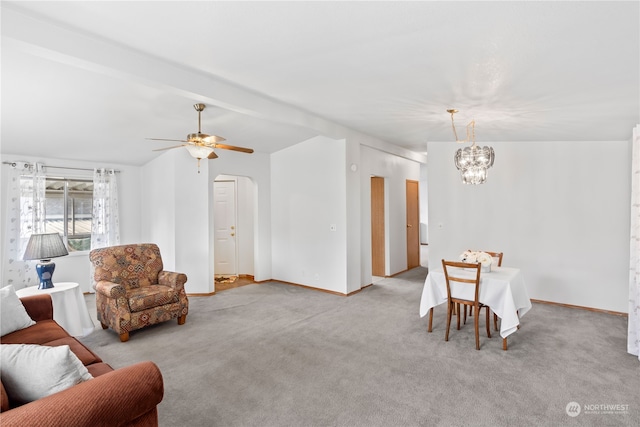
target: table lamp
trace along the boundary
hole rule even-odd
[[[51,233],[49,234],[32,234],[27,245],[23,258],[23,260],[40,260],[41,262],[36,265],[36,269],[40,282],[38,289],[44,289],[53,288],[52,276],[55,269],[55,263],[51,262],[51,258],[59,257],[68,255],[68,252],[61,237],[58,233]]]

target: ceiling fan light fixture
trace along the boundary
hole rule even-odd
[[[162,138],[146,138],[153,140],[182,142],[182,144],[174,146],[158,149],[153,151],[161,151],[181,147],[185,147],[191,156],[197,159],[198,163],[198,173],[200,173],[200,159],[214,159],[218,157],[213,148],[217,148],[247,153],[253,153],[253,149],[225,144],[219,144],[219,142],[226,141],[224,137],[206,134],[201,132],[201,112],[206,108],[205,104],[199,103],[194,105],[194,109],[198,112],[198,131],[195,133],[189,133],[186,140],[178,140]]]
[[[214,151],[212,147],[201,145],[186,145],[185,147],[191,156],[197,159],[201,159],[206,158]]]

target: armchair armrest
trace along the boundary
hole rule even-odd
[[[124,286],[112,282],[106,281],[98,281],[94,287],[96,291],[102,294],[107,297],[116,299],[120,296],[126,296],[126,290]]]
[[[174,288],[179,291],[183,289],[185,284],[187,280],[187,276],[183,273],[179,273],[168,271],[161,271],[158,276],[158,283],[161,285],[169,286]]]
[[[4,427],[35,425],[44,425],[52,427],[66,427],[70,425],[77,427],[113,426],[130,425],[131,421],[151,411],[157,411],[157,406],[162,400],[164,391],[162,376],[157,366],[152,362],[143,362],[104,374],[57,393],[4,412],[0,416],[0,424]],[[157,421],[157,412],[154,413]]]
[[[51,297],[49,294],[42,294],[40,295],[27,296],[20,299],[29,316],[36,322],[44,320],[53,320],[53,307]]]

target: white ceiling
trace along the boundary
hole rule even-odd
[[[2,2],[2,153],[142,165],[159,154],[150,150],[172,144],[148,141],[144,137],[181,138],[197,130],[197,116],[191,104],[205,102],[202,131],[224,136],[228,143],[270,153],[318,134],[341,138],[352,129],[422,154],[428,141],[453,141],[448,108],[460,109],[456,118],[460,135],[466,123],[475,118],[477,141],[628,141],[633,127],[640,122],[640,2],[616,2],[265,2],[92,2]]]

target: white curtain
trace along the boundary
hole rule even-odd
[[[39,283],[35,269],[35,263],[21,260],[31,234],[44,232],[46,178],[43,165],[38,163],[34,164],[22,162],[11,163],[9,168],[6,197],[7,217],[5,239],[5,255],[3,265],[3,275],[2,286],[13,285],[17,289],[35,285]]]
[[[632,144],[632,175],[631,220],[630,249],[630,277],[629,300],[628,329],[628,352],[637,356],[640,360],[640,125],[637,125],[633,131]]]
[[[118,192],[116,174],[115,170],[102,168],[94,170],[93,185],[93,206],[91,240],[91,249],[116,245],[120,244],[119,227],[118,202]]]

